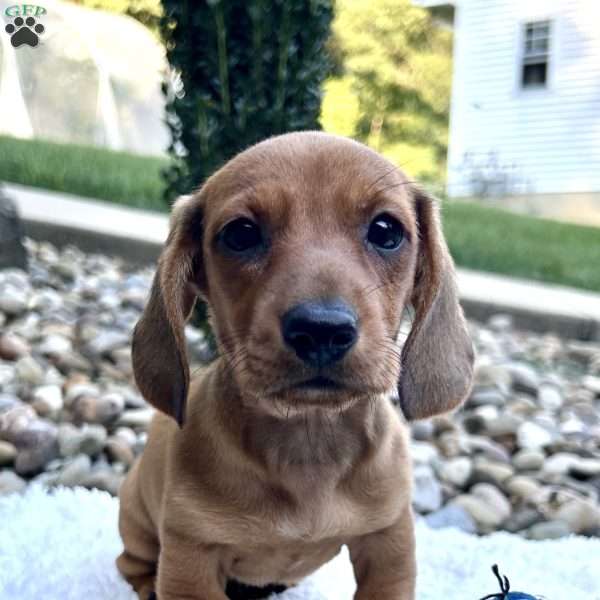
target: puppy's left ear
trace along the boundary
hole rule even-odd
[[[421,190],[416,188],[412,189],[419,234],[419,252],[414,285],[411,301],[415,311],[413,326],[402,350],[402,368],[399,386],[399,396],[402,409],[407,419],[420,419],[451,410],[460,404],[470,391],[473,371],[474,351],[459,302],[453,262],[443,236],[436,202]]]
[[[161,254],[148,301],[143,313],[134,330],[132,349],[133,369],[137,385],[145,399],[157,408],[175,419],[180,426],[184,424],[186,403],[189,385],[189,372],[184,329],[199,293],[204,293],[206,287],[202,256],[202,201],[199,195],[184,197],[177,201],[172,211],[170,232]]]

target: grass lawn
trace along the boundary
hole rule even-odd
[[[158,210],[167,210],[162,199],[163,186],[160,171],[169,164],[167,159],[134,155],[129,153],[108,151],[100,148],[61,144],[38,140],[21,140],[0,135],[0,180],[101,199],[137,207]]]
[[[600,228],[586,227],[523,216],[476,204],[457,202],[445,202],[443,208],[444,230],[457,266],[600,291]],[[132,206],[165,211],[166,207],[162,199],[163,184],[159,172],[169,163],[167,159],[139,156],[93,148],[57,144],[48,142],[18,140],[0,136],[0,180],[13,182],[107,200]]]
[[[443,206],[443,217],[444,229],[451,252],[457,264],[467,268],[498,273],[592,290],[600,292],[600,228],[563,223],[511,213],[498,209],[465,202],[446,202]]]

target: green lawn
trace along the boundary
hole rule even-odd
[[[445,202],[443,208],[444,227],[449,246],[458,266],[600,291],[600,228],[585,227],[518,215],[477,204],[458,202]],[[166,159],[139,156],[86,147],[71,146],[39,141],[24,141],[0,136],[0,180],[8,181],[112,201],[132,206],[158,210],[167,210],[162,198],[163,185],[159,171],[169,163]]]
[[[168,163],[167,159],[134,155],[127,153],[110,151],[98,148],[61,144],[38,140],[32,141],[0,136],[0,180],[92,197],[137,207],[159,210],[166,210],[162,199],[163,185],[160,172]]]
[[[452,254],[457,264],[467,268],[498,273],[600,291],[600,228],[582,226],[515,214],[477,204],[461,202],[445,202],[443,208],[443,220],[446,237]]]

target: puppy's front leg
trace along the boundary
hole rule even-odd
[[[198,543],[193,543],[177,535],[164,535],[161,541],[161,549],[158,566],[157,585],[157,600],[227,600],[224,590],[224,579],[220,581],[217,555],[215,551]]]
[[[357,538],[348,544],[357,583],[357,590],[354,600],[414,600],[416,574],[414,528],[411,509],[407,509],[400,519],[389,528]]]

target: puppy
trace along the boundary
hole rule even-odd
[[[305,132],[274,137],[243,152],[210,177],[198,192],[174,205],[169,237],[162,252],[147,306],[133,334],[133,362],[136,381],[145,398],[159,410],[151,425],[146,449],[122,485],[119,526],[125,549],[116,564],[142,600],[225,600],[228,581],[255,586],[274,584],[292,586],[336,555],[344,543],[348,545],[357,583],[356,600],[413,600],[415,568],[410,461],[405,420],[391,402],[396,397],[406,419],[424,418],[459,406],[471,387],[473,352],[455,288],[453,264],[442,235],[435,203],[389,162],[360,143],[323,133]],[[183,328],[198,295],[207,301],[220,356],[203,374],[190,379]],[[415,307],[412,328],[402,350],[396,343],[405,306]]]

